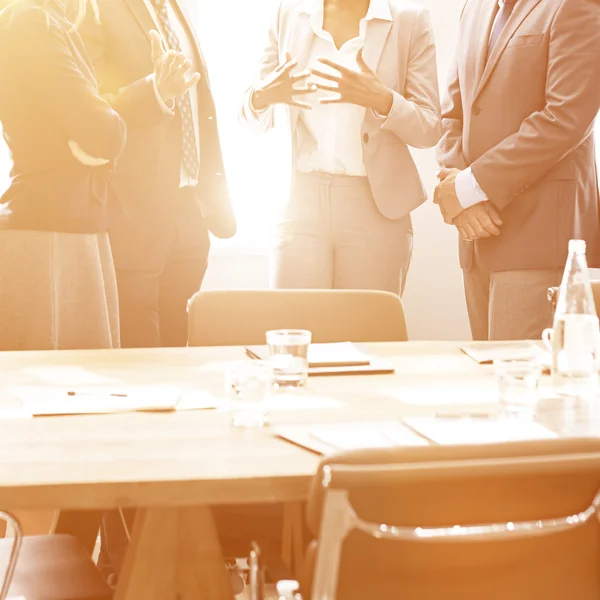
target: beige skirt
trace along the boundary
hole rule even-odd
[[[19,230],[0,230],[0,350],[98,349],[119,347],[118,300],[115,273],[108,234],[80,234]]]

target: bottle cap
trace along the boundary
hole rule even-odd
[[[569,241],[568,250],[569,248],[569,253],[573,253],[581,255],[586,253],[586,242],[583,240],[579,240],[575,239]]]
[[[299,587],[299,582],[292,580],[282,580],[276,583],[276,587],[278,595],[283,598],[291,598],[294,593],[298,591]]]

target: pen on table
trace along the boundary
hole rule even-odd
[[[259,355],[258,355],[249,348],[247,347],[245,347],[245,351],[248,357],[252,359],[259,360],[261,359]]]
[[[67,394],[69,396],[88,396],[90,395],[95,396],[102,395],[100,396],[121,397],[127,397],[127,393],[113,393],[105,394],[101,392],[84,392],[68,391]]]

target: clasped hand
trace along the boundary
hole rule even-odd
[[[441,169],[438,175],[440,182],[435,190],[434,201],[439,207],[445,222],[456,226],[460,236],[466,241],[472,241],[482,238],[486,238],[499,235],[502,220],[494,205],[489,201],[480,202],[466,209],[461,205],[456,192],[456,178],[461,171],[457,169]]]
[[[181,96],[188,90],[197,85],[200,78],[200,74],[196,72],[190,74],[192,63],[181,53],[171,49],[167,50],[164,45],[160,35],[156,30],[150,31],[152,61],[154,65],[154,74],[156,85],[163,101],[169,102]]]

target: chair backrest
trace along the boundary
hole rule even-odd
[[[190,301],[188,307],[189,319],[188,346],[260,345],[265,343],[265,331],[273,329],[307,329],[313,332],[313,342],[370,342],[407,341],[407,333],[405,317],[402,302],[399,296],[388,292],[349,290],[227,290],[223,291],[199,291]]]
[[[23,537],[22,530],[19,523],[15,517],[9,513],[0,511],[0,519],[12,528],[13,540],[9,560],[0,591],[0,600],[6,600],[13,578],[20,551]]]
[[[312,589],[312,600],[358,600],[364,598],[381,598],[465,600],[495,599],[528,600],[590,599],[600,597],[600,525],[596,513],[600,487],[600,439],[576,439],[481,446],[408,448],[347,453],[324,460],[314,481],[309,504],[309,525],[317,537],[316,558],[308,556],[307,565],[317,565],[303,580],[303,590]]]

